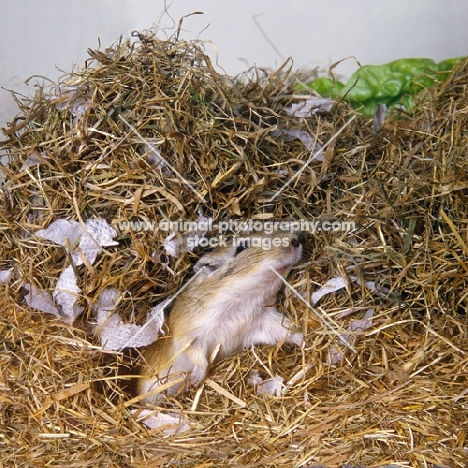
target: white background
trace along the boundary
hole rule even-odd
[[[53,80],[77,66],[82,66],[87,56],[87,48],[104,48],[118,40],[121,35],[128,37],[132,30],[142,30],[157,24],[166,29],[161,32],[161,38],[174,34],[180,17],[201,10],[204,14],[184,19],[182,39],[197,38],[214,42],[206,45],[211,56],[217,54],[219,64],[229,75],[245,71],[251,64],[276,69],[289,55],[293,58],[295,68],[326,68],[334,62],[353,55],[362,64],[376,64],[407,57],[428,57],[437,61],[451,57],[468,55],[468,2],[464,0],[202,0],[176,0],[166,3],[168,14],[163,14],[165,6],[164,0],[0,0],[0,86],[28,94],[34,86],[24,86],[24,80],[33,75],[42,75]],[[0,88],[0,127],[13,118],[18,111],[9,93]],[[337,67],[337,73],[348,76],[358,67],[352,58]]]

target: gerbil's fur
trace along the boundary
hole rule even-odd
[[[303,342],[303,334],[291,327],[291,321],[276,309],[277,294],[283,285],[281,280],[270,267],[283,275],[288,268],[298,263],[302,256],[302,249],[296,235],[282,233],[269,241],[276,239],[276,244],[267,249],[259,245],[266,236],[244,236],[245,243],[239,246],[239,238],[235,239],[226,247],[222,247],[203,256],[195,266],[195,271],[203,270],[176,299],[167,321],[167,333],[146,349],[144,356],[148,367],[142,369],[143,378],[138,379],[137,394],[144,394],[164,383],[169,383],[182,377],[194,386],[200,385],[206,376],[211,360],[218,361],[247,347],[258,344],[273,345],[283,341],[301,346]],[[181,388],[181,383],[170,386],[169,393],[176,393]],[[159,399],[158,394],[146,396],[145,401],[151,402]],[[144,375],[150,367],[152,375]]]

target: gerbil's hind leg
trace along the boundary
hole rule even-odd
[[[274,307],[266,307],[261,316],[254,324],[252,333],[248,336],[245,345],[268,344],[273,345],[283,340],[287,342],[298,346],[302,346],[304,342],[303,334],[294,328],[291,321]]]
[[[206,351],[199,346],[196,345],[196,343],[192,343],[189,347],[184,353],[183,359],[185,360],[183,367],[187,370],[188,374],[188,379],[191,385],[197,387],[202,384],[202,383],[206,377],[208,371],[209,365],[208,359],[206,355]]]

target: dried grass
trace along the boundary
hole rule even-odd
[[[0,207],[0,269],[14,268],[14,276],[1,296],[0,401],[0,466],[99,466],[108,467],[185,466],[214,467],[228,464],[239,467],[324,465],[332,468],[343,464],[464,467],[467,462],[468,329],[467,312],[468,205],[467,112],[468,64],[461,64],[447,82],[423,93],[412,115],[394,112],[376,137],[371,130],[371,122],[358,116],[327,149],[324,162],[315,162],[271,204],[267,200],[310,158],[300,141],[285,141],[271,135],[271,129],[308,129],[323,145],[354,113],[339,102],[330,113],[303,119],[289,117],[282,110],[300,99],[294,92],[294,79],[286,67],[276,73],[232,79],[215,71],[199,43],[158,39],[146,32],[102,52],[94,51],[86,68],[62,79],[62,95],[54,99],[41,90],[32,101],[18,101],[22,112],[4,132],[7,138],[0,146],[11,155]],[[114,382],[121,355],[104,355],[92,336],[25,307],[20,284],[26,281],[50,291],[67,261],[64,250],[35,237],[33,233],[59,218],[78,220],[101,217],[118,227],[118,221],[197,220],[200,213],[215,218],[352,220],[358,228],[352,233],[317,233],[306,238],[307,261],[288,278],[307,297],[333,275],[353,276],[376,283],[376,293],[349,281],[347,289],[324,297],[319,305],[344,328],[371,308],[376,309],[372,327],[357,335],[356,354],[346,350],[344,361],[336,366],[325,365],[327,354],[337,340],[298,299],[287,292],[281,295],[282,307],[302,325],[307,335],[307,349],[261,347],[229,358],[214,369],[194,405],[195,391],[170,402],[163,409],[195,422],[189,432],[173,437],[135,422],[126,403],[132,398]],[[94,266],[82,266],[80,280],[87,320],[93,320],[92,306],[102,289],[113,286],[126,293],[119,304],[119,314],[140,324],[151,306],[174,293],[182,284],[197,256],[189,252],[176,259],[162,255],[165,232],[129,232],[119,234],[119,247],[106,250]],[[118,115],[139,130],[207,201],[203,203],[185,183],[162,167],[154,167],[141,152],[142,142]],[[249,379],[253,370],[292,379],[282,397],[259,397]],[[88,106],[81,118],[73,119],[70,109],[59,110],[56,103],[68,104],[64,85],[75,86]],[[31,153],[46,155],[41,165],[21,168]]]

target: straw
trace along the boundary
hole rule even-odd
[[[0,466],[64,467],[231,466],[246,467],[353,466],[464,467],[468,461],[466,432],[468,252],[467,63],[461,63],[446,81],[419,95],[413,111],[393,110],[375,135],[371,120],[358,115],[344,103],[336,103],[331,111],[298,118],[286,111],[294,104],[314,96],[299,96],[294,83],[305,80],[291,71],[289,62],[273,73],[256,69],[234,78],[216,70],[200,42],[158,38],[156,32],[147,30],[101,51],[91,51],[86,66],[62,77],[57,87],[41,89],[29,100],[16,95],[20,111],[4,131],[0,151],[10,156],[0,197],[0,267],[2,271],[0,329]],[[99,337],[90,332],[96,319],[93,307],[103,289],[114,288],[121,293],[116,312],[125,323],[144,324],[149,311],[186,284],[203,249],[168,249],[168,232],[158,228],[160,221],[234,220],[354,222],[354,230],[304,232],[304,260],[285,279],[309,304],[312,293],[334,277],[343,277],[347,286],[322,297],[318,306],[350,337],[355,354],[342,346],[342,359],[329,366],[327,358],[341,342],[289,288],[280,293],[276,304],[305,334],[305,348],[261,346],[228,357],[210,370],[206,386],[167,398],[153,409],[174,415],[191,426],[188,432],[173,434],[149,429],[132,417],[131,410],[144,406],[121,380],[134,375],[143,358],[102,351]],[[62,271],[71,264],[64,248],[34,235],[59,218],[84,222],[93,218],[106,219],[118,232],[118,246],[105,247],[93,265],[76,266],[78,302],[85,310],[73,327],[25,305],[26,284],[51,294]],[[257,394],[254,374],[264,379],[274,375],[288,383],[280,397]],[[309,161],[310,151],[300,139],[287,137],[290,130],[321,145],[334,138],[324,161]],[[351,324],[362,319],[370,308],[374,311],[369,327],[361,332]],[[176,232],[173,238],[183,247],[187,232]],[[335,128],[344,129],[334,139]]]

